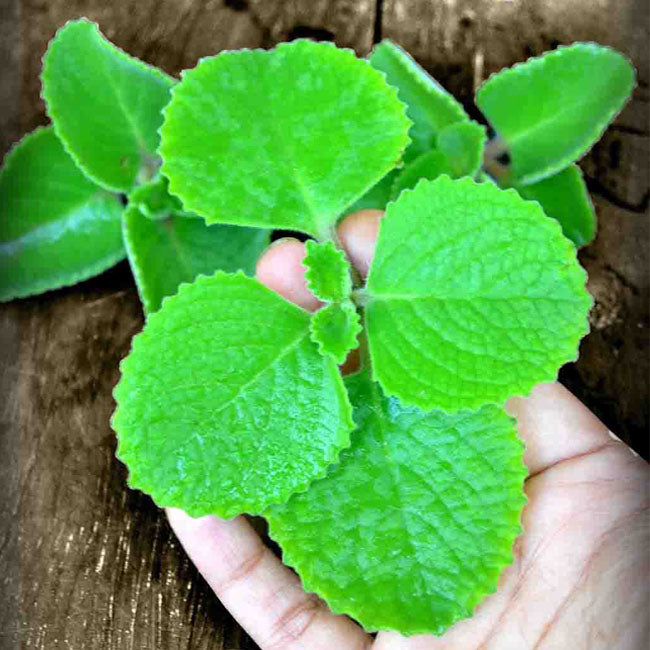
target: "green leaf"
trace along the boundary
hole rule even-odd
[[[544,54],[492,76],[478,91],[477,103],[508,148],[512,162],[512,181],[521,184],[533,183],[561,170],[587,152],[622,108],[634,88],[634,69],[626,58],[615,50],[592,43],[577,43]]]
[[[362,210],[373,209],[384,210],[391,197],[391,191],[396,179],[403,169],[399,167],[392,170],[360,198],[347,208],[344,212],[345,215]]]
[[[522,461],[523,446],[516,436],[512,420],[498,407],[486,406],[478,411],[448,415],[435,411],[429,413],[403,407],[396,399],[387,399],[365,373],[346,378],[358,428],[352,435],[352,446],[341,454],[340,463],[305,492],[267,510],[271,536],[282,545],[284,561],[298,571],[305,589],[323,597],[334,612],[349,614],[370,631],[392,629],[404,634],[441,634],[454,622],[470,615],[478,603],[496,588],[501,569],[512,562],[512,544],[521,531],[519,519],[525,499],[522,487],[527,472]]]
[[[158,130],[162,122],[161,110],[169,100],[173,79],[160,71],[122,52],[103,37],[94,23],[83,19],[67,23],[51,42],[43,61],[43,98],[57,134],[75,161],[90,178],[110,190],[128,192],[139,179],[150,177],[157,164],[156,152],[159,142]]]
[[[200,274],[213,274],[217,269],[232,272],[242,269],[246,274],[253,275],[257,259],[269,242],[269,230],[220,225],[207,226],[203,220],[197,217],[169,215],[154,221],[146,216],[138,206],[130,205],[125,212],[123,230],[128,255],[145,313],[150,314],[158,310],[164,297],[174,295],[182,283],[191,282]]]
[[[98,187],[83,175],[63,148],[51,128],[39,128],[24,138],[7,156],[0,174],[0,302],[73,284],[99,274],[125,257],[121,235],[120,221],[122,207],[118,199]]]
[[[421,180],[414,190],[403,192],[395,203],[390,203],[381,224],[375,256],[365,291],[367,329],[374,376],[386,392],[413,406],[446,410],[473,409],[490,402],[501,403],[514,394],[525,394],[537,383],[555,379],[560,365],[576,357],[579,340],[587,331],[587,314],[592,300],[584,288],[586,275],[576,260],[576,249],[561,233],[558,223],[545,217],[538,204],[525,201],[512,190],[504,191],[489,183],[478,184],[468,178],[454,181],[443,175],[434,181]]]
[[[163,176],[159,175],[155,178],[137,187],[128,195],[128,204],[137,208],[142,214],[151,219],[157,219],[166,218],[172,215],[180,215],[184,214],[182,204],[178,198],[169,194],[168,189],[168,180]]]
[[[395,90],[386,84],[382,76],[348,50],[338,49],[331,44],[299,40],[281,44],[271,51],[249,50],[225,53],[202,60],[196,68],[185,73],[165,111],[162,138],[163,173],[169,177],[171,191],[182,199],[185,208],[205,217],[208,222],[295,229],[327,240],[338,216],[396,165],[408,140],[409,123]]]
[[[515,188],[524,199],[538,201],[543,209],[546,215],[555,219],[559,222],[566,237],[572,240],[576,246],[580,247],[591,242],[595,236],[596,224],[595,212],[580,169],[577,165],[572,165],[553,176],[533,184],[521,186]]]
[[[459,178],[463,176],[475,176],[481,167],[487,136],[486,128],[474,121],[455,123],[444,128],[439,134],[437,140],[437,148],[448,158],[453,177]]]
[[[332,303],[320,309],[312,315],[310,326],[311,340],[318,344],[320,353],[331,356],[338,364],[343,364],[350,351],[358,347],[359,343],[357,337],[362,329],[359,316],[354,305],[351,301],[347,300],[341,303]]]
[[[307,254],[302,263],[307,269],[305,274],[308,289],[321,301],[341,301],[349,296],[352,286],[350,274],[350,266],[343,251],[336,248],[332,241],[321,243],[310,240],[306,242]]]
[[[313,479],[324,475],[328,465],[337,460],[340,450],[350,444],[351,409],[339,370],[332,359],[321,356],[309,337],[309,314],[242,274],[230,275],[219,272],[211,277],[199,276],[193,284],[183,284],[176,295],[165,299],[161,309],[148,317],[143,332],[134,338],[131,353],[121,364],[122,376],[114,394],[118,406],[111,422],[119,438],[118,456],[129,467],[129,484],[150,494],[159,506],[179,507],[195,517],[210,513],[229,518],[244,512],[257,513],[271,504],[285,501],[293,492],[304,490]]]
[[[388,40],[384,40],[373,49],[369,59],[371,66],[384,73],[389,84],[397,88],[399,97],[407,105],[407,114],[413,123],[409,133],[411,142],[404,155],[404,159],[407,163],[435,146],[437,134],[447,126],[456,122],[470,120],[461,104],[413,60],[411,56],[397,45]]]
[[[449,159],[445,154],[438,150],[434,149],[419,156],[408,164],[405,167],[396,179],[393,185],[391,199],[395,200],[403,190],[414,188],[421,179],[433,180],[442,174],[453,175]]]
[[[460,178],[464,176],[475,176],[480,169],[483,158],[483,152],[486,140],[486,128],[473,121],[467,122],[457,122],[446,127],[439,134],[437,140],[437,147],[426,152],[407,164],[394,183],[391,194],[393,201],[405,189],[413,189],[421,178],[432,180],[445,173],[453,178]]]

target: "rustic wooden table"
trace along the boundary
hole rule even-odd
[[[583,343],[580,360],[562,370],[562,380],[612,428],[647,456],[648,398],[648,228],[648,6],[646,0],[373,0],[26,0],[0,0],[0,56],[3,78],[0,89],[0,154],[17,138],[45,120],[39,89],[40,61],[48,40],[65,20],[84,15],[98,22],[106,35],[125,50],[174,74],[195,64],[197,58],[226,48],[265,47],[300,36],[334,40],[364,56],[381,37],[389,37],[405,47],[470,108],[474,88],[492,72],[562,43],[590,39],[619,48],[634,60],[640,80],[632,102],[582,163],[599,214],[599,238],[581,254],[596,301],[590,334]],[[163,516],[143,494],[126,490],[126,470],[114,457],[115,439],[109,425],[119,361],[128,351],[131,337],[142,327],[143,317],[127,264],[80,285],[3,306],[0,312],[1,476],[0,525],[0,647],[80,650],[158,650],[255,648],[199,577],[176,542]]]

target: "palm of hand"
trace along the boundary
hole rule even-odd
[[[515,562],[503,572],[497,593],[487,598],[472,618],[458,623],[441,637],[424,636],[405,638],[395,633],[379,633],[374,640],[349,619],[333,615],[322,601],[302,591],[297,577],[274,557],[242,517],[227,522],[211,517],[193,520],[179,511],[169,510],[169,518],[184,547],[221,600],[264,650],[344,650],[360,648],[379,650],[503,650],[609,648],[624,650],[643,647],[647,639],[648,580],[647,465],[617,439],[584,406],[557,383],[537,387],[529,398],[510,400],[508,410],[518,418],[518,430],[527,447],[525,460],[531,472],[525,488],[529,499],[523,518],[524,535],[515,544]],[[258,263],[258,279],[308,310],[319,306],[305,287],[303,267],[304,246],[293,239],[271,247]],[[368,211],[347,217],[338,233],[349,256],[362,275],[367,272],[374,248],[380,213]]]

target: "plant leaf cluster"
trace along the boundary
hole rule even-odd
[[[105,39],[95,24],[83,19],[66,23],[51,42],[43,60],[42,93],[51,125],[26,136],[8,155],[0,172],[0,300],[8,300],[62,287],[92,277],[128,257],[146,314],[158,309],[164,297],[175,293],[182,282],[192,282],[199,273],[213,273],[218,270],[253,272],[257,257],[268,243],[270,232],[266,229],[206,225],[204,221],[186,210],[179,199],[168,193],[168,180],[159,174],[161,160],[158,152],[164,107],[169,101],[175,80],[159,70],[127,55]]]
[[[52,125],[27,136],[9,155],[0,174],[0,300],[46,291],[88,277],[127,256],[148,318],[122,365],[112,424],[118,435],[118,456],[129,466],[129,484],[150,494],[159,505],[179,507],[194,515],[263,514],[305,586],[368,628],[440,634],[494,590],[519,532],[526,470],[513,422],[502,409],[506,399],[556,377],[559,366],[575,357],[591,303],[575,249],[595,236],[594,213],[576,159],[584,154],[623,105],[634,85],[634,70],[618,52],[591,43],[565,47],[492,76],[477,93],[477,103],[496,132],[495,138],[401,48],[384,40],[365,61],[331,44],[299,40],[268,50],[241,50],[203,59],[178,82],[106,42],[95,25],[84,20],[70,22],[56,35],[44,59],[43,94]],[[273,227],[306,234],[306,285],[324,305],[311,315],[249,277]],[[336,224],[345,213],[362,208],[386,209],[367,280],[352,270],[336,236]],[[344,380],[338,367],[357,346],[362,368]]]

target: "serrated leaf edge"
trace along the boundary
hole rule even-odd
[[[417,62],[412,55],[399,45],[389,39],[384,39],[376,45],[375,45],[370,55],[380,46],[386,46],[390,52],[397,52],[397,59],[404,64],[402,67],[417,86],[426,90],[433,86],[439,93],[439,95],[443,100],[458,116],[458,122],[465,121],[470,119],[460,102],[421,66]],[[381,73],[386,77],[385,73]]]
[[[229,508],[216,512],[214,508],[201,505],[196,506],[167,502],[165,497],[156,497],[157,488],[137,471],[133,471],[129,465],[128,454],[123,454],[120,435],[116,427],[120,409],[117,394],[125,367],[131,354],[138,345],[143,335],[144,329],[132,337],[129,353],[119,362],[120,379],[113,389],[112,394],[116,407],[110,419],[110,425],[116,435],[118,444],[115,453],[116,458],[124,464],[127,469],[127,483],[130,488],[139,490],[149,496],[159,508],[180,507],[191,517],[199,517],[212,514],[228,520],[243,513],[254,515],[259,514],[272,505],[286,502],[290,496],[307,491],[312,482],[326,476],[332,464],[338,460],[342,451],[351,445],[350,435],[356,427],[352,415],[353,410],[347,390],[341,378],[341,395],[347,408],[348,416],[347,421],[340,421],[340,430],[347,430],[347,438],[342,447],[332,449],[333,453],[326,456],[324,468],[312,476],[309,480],[287,492],[282,500],[269,503],[260,508],[247,504],[240,508]],[[163,298],[160,309],[150,315],[147,320],[159,318],[167,302],[178,300],[181,295],[192,290],[193,287],[218,276],[238,276],[257,283],[275,296],[301,312],[305,310],[272,291],[255,279],[247,276],[241,270],[231,274],[220,270],[212,275],[199,274],[192,283],[184,282],[180,284],[177,293]],[[331,359],[323,357],[324,362],[328,363],[330,371],[340,375],[338,368]],[[309,330],[307,329],[300,342],[309,336]]]
[[[563,157],[556,163],[536,173],[514,179],[517,185],[524,186],[538,182],[555,174],[586,155],[605,132],[616,116],[620,114],[630,100],[632,92],[637,87],[635,68],[629,57],[612,47],[602,45],[592,41],[581,41],[570,44],[558,46],[555,50],[548,51],[534,57],[530,57],[525,61],[516,63],[512,66],[492,73],[478,89],[475,96],[475,103],[480,108],[480,96],[485,87],[492,83],[500,83],[498,79],[514,76],[519,76],[523,69],[525,73],[527,65],[535,67],[544,65],[545,60],[552,57],[563,56],[565,51],[573,49],[580,49],[596,51],[608,51],[625,60],[632,70],[633,78],[627,97],[619,108],[609,111],[602,125],[594,127],[589,138],[592,143],[585,150],[581,147]]]
[[[304,275],[307,287],[318,300],[325,302],[332,301],[337,299],[327,298],[319,295],[314,286],[318,279],[316,271],[312,265],[313,253],[319,243],[314,240],[308,240],[305,244],[306,254],[302,261],[302,265],[307,269]],[[343,300],[348,297],[351,290],[350,266],[345,253],[342,249],[336,247],[331,239],[321,244],[325,247],[328,243],[332,244],[333,251],[337,258],[337,264],[347,273],[348,283],[348,293],[340,300]]]
[[[118,187],[110,185],[98,178],[85,167],[59,131],[56,125],[57,119],[57,112],[53,110],[47,98],[45,89],[47,80],[51,76],[48,72],[49,67],[47,63],[48,54],[52,48],[59,46],[58,36],[72,24],[84,23],[93,27],[99,36],[102,47],[116,50],[120,56],[167,82],[171,82],[173,88],[176,84],[177,80],[156,67],[152,66],[137,58],[130,55],[106,38],[99,28],[98,24],[86,18],[68,20],[65,24],[57,29],[41,59],[41,87],[40,96],[45,105],[47,114],[50,118],[55,132],[66,151],[84,175],[104,189],[115,192],[129,192],[132,188],[134,183],[129,187]]]
[[[426,406],[414,405],[419,408],[426,410],[436,409],[448,414],[456,413],[463,410],[476,410],[488,404],[503,406],[506,400],[513,396],[529,397],[536,384],[555,381],[558,375],[559,369],[565,364],[577,361],[579,356],[579,342],[590,332],[589,313],[594,304],[594,300],[587,288],[587,272],[579,262],[575,245],[563,233],[558,221],[547,216],[536,201],[528,201],[522,198],[514,188],[502,189],[492,184],[480,183],[467,176],[460,179],[452,179],[444,173],[433,181],[426,179],[420,179],[414,188],[403,190],[395,201],[391,201],[386,207],[386,212],[382,222],[391,217],[388,210],[390,203],[395,203],[408,193],[414,192],[423,183],[433,183],[445,178],[453,182],[489,187],[491,192],[502,193],[512,196],[539,209],[543,217],[568,245],[564,247],[564,266],[568,267],[576,263],[579,271],[576,275],[576,281],[573,286],[582,293],[581,298],[586,298],[589,306],[585,311],[584,326],[580,333],[576,336],[575,343],[571,346],[576,352],[554,369],[546,363],[545,373],[540,372],[539,377],[528,387],[519,392],[511,394],[503,401],[491,400],[466,404],[464,408],[459,409],[449,408],[433,403]],[[372,379],[381,385],[382,389],[387,396],[395,397],[405,404],[409,404],[402,397],[393,391],[387,389],[377,371],[376,364],[371,363],[372,373]],[[366,288],[362,294],[367,304],[373,300],[372,293]],[[372,272],[372,263],[366,284],[368,286]],[[369,344],[369,350],[372,362],[372,344]],[[381,235],[381,225],[378,239]],[[583,278],[580,282],[579,275]]]
[[[314,572],[301,572],[299,545],[295,543],[291,534],[284,536],[282,527],[269,510],[260,513],[267,519],[269,525],[268,536],[282,548],[282,562],[296,571],[305,592],[315,594],[324,600],[333,614],[348,616],[356,620],[367,632],[388,631],[395,631],[405,636],[432,634],[440,636],[459,621],[471,617],[478,606],[488,597],[497,592],[499,576],[514,562],[513,547],[516,539],[524,533],[523,522],[523,513],[528,501],[528,497],[524,490],[525,482],[530,473],[523,459],[525,445],[517,433],[514,417],[506,414],[512,425],[512,434],[521,447],[521,467],[516,470],[521,472],[521,484],[520,503],[517,518],[511,522],[511,531],[508,543],[503,545],[502,562],[495,567],[491,587],[474,599],[474,603],[464,608],[460,607],[458,613],[446,625],[433,628],[415,626],[398,628],[388,625],[384,626],[380,621],[371,621],[352,604],[347,604],[341,599],[330,594],[327,589],[318,589],[318,576],[314,577]],[[463,409],[457,413],[471,412],[471,409]]]
[[[352,48],[338,47],[335,43],[327,41],[318,41],[318,45],[333,48],[346,54],[349,58],[365,63],[371,72],[382,79],[388,92],[403,109],[402,113],[404,129],[404,142],[395,161],[388,166],[373,180],[344,206],[339,214],[332,217],[332,227],[349,207],[361,198],[388,173],[401,163],[403,153],[411,142],[409,134],[412,124],[406,113],[406,105],[400,99],[396,88],[389,84],[384,73],[372,67],[368,60],[358,57]],[[246,223],[240,221],[234,222],[222,219],[214,220],[209,220],[198,210],[195,202],[184,200],[175,188],[173,179],[168,175],[164,147],[165,142],[164,133],[165,127],[168,122],[168,113],[173,102],[174,96],[181,84],[177,83],[171,88],[170,100],[162,110],[164,120],[158,130],[160,144],[157,153],[163,161],[159,171],[169,182],[168,192],[180,200],[184,211],[191,212],[204,219],[208,225],[217,224],[235,225],[260,228],[278,229],[285,229],[286,225],[259,224],[254,222]],[[188,73],[194,73],[204,63],[226,54],[235,55],[241,55],[253,52],[259,52],[267,55],[298,42],[314,42],[306,38],[301,38],[286,42],[280,42],[272,49],[254,48],[226,49],[214,55],[205,56],[199,58],[194,68],[182,71],[180,75],[181,82]],[[302,231],[306,234],[316,237],[318,241],[327,241],[331,237],[325,237],[323,232],[316,232],[316,227],[314,232]]]
[[[358,335],[363,331],[360,315],[350,300],[342,302],[336,302],[330,303],[313,314],[310,320],[309,328],[311,340],[318,346],[318,350],[321,356],[328,356],[334,360],[339,365],[344,363],[349,353],[359,347]],[[347,348],[342,357],[335,355],[331,352],[327,351],[323,342],[316,337],[314,332],[315,322],[318,320],[316,316],[318,313],[334,305],[341,305],[342,309],[351,309],[355,315],[353,326],[347,338],[342,340],[345,344]],[[345,302],[350,303],[347,307]]]

